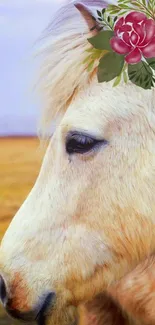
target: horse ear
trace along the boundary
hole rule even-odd
[[[95,11],[93,10],[91,6],[86,6],[88,5],[81,3],[83,2],[74,2],[74,5],[79,11],[85,20],[88,26],[90,31],[91,31],[95,34],[99,32],[101,28],[100,24],[99,23],[96,19],[95,15]],[[97,14],[97,10],[96,8],[96,12]]]

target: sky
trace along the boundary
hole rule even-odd
[[[33,50],[37,40],[46,26],[49,24],[54,13],[62,3],[64,0],[0,0],[0,70],[1,74],[0,83],[0,136],[15,135],[27,135],[36,133],[39,114],[38,104],[31,89],[33,83],[33,79],[35,75],[36,67],[35,63],[32,59]]]

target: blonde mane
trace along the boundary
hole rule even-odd
[[[39,87],[43,95],[43,106],[42,127],[44,131],[51,123],[51,122],[59,116],[64,113],[77,91],[78,91],[89,83],[92,73],[88,72],[83,62],[88,55],[86,51],[90,46],[87,40],[90,36],[90,32],[84,19],[75,7],[72,2],[64,6],[57,12],[56,16],[48,27],[42,40],[42,45],[39,52],[42,56],[42,63],[39,81]],[[98,1],[88,0],[83,1],[83,3],[87,5],[91,6],[92,11],[96,12],[96,10],[105,6],[105,2],[102,0]]]

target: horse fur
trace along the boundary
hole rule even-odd
[[[147,325],[151,325],[155,324],[155,311],[154,307],[155,301],[155,257],[153,254],[137,266],[134,270],[118,281],[114,284],[110,286],[106,292],[99,294],[96,298],[89,302],[79,307],[79,325]]]
[[[84,16],[80,14],[72,3],[62,9],[48,29],[40,52],[43,56],[40,87],[43,92],[44,114],[43,124],[51,123],[52,119],[61,114],[61,118],[48,147],[39,176],[32,190],[12,221],[2,241],[0,248],[0,273],[6,282],[12,303],[12,308],[22,312],[30,312],[38,303],[38,299],[48,292],[55,292],[56,300],[47,317],[47,325],[70,325],[77,318],[77,307],[87,301],[92,300],[99,294],[107,290],[110,286],[130,272],[147,257],[155,252],[155,104],[155,90],[142,90],[130,82],[126,85],[121,84],[117,87],[113,88],[113,82],[99,84],[97,80],[96,71],[89,73],[83,62],[87,55],[86,50],[90,47],[87,38],[91,34]],[[102,145],[84,155],[78,154],[69,155],[66,146],[66,141],[74,131],[102,140]],[[93,9],[88,5],[88,13]]]

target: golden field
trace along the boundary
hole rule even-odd
[[[36,138],[0,138],[0,241],[3,235],[7,228],[12,218],[15,214],[28,194],[34,183],[37,177],[40,167],[42,159],[44,152],[40,147],[39,140]],[[4,316],[4,311],[0,307],[0,325],[13,325],[16,323]]]
[[[43,152],[40,148],[39,140],[36,138],[1,138],[0,141],[0,241],[2,237],[12,218],[28,194],[34,183],[37,177],[40,167],[42,159]]]

